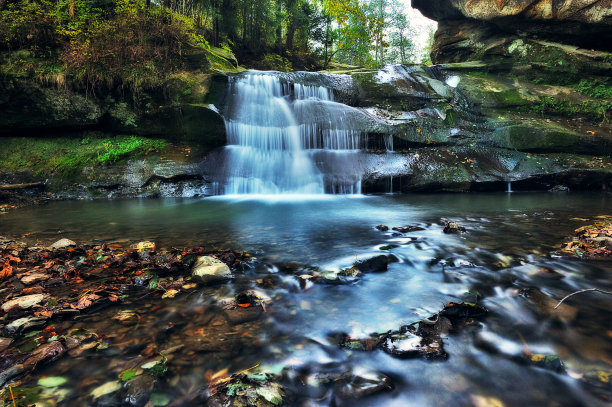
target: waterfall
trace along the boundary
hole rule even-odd
[[[334,101],[333,90],[327,87],[291,81],[277,73],[252,71],[231,79],[228,108],[224,115],[228,143],[226,147],[221,180],[217,181],[219,193],[226,194],[355,194],[361,192],[361,177],[351,168],[360,150],[367,147],[367,137],[353,127],[352,118],[357,110]]]

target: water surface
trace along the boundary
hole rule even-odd
[[[569,292],[590,286],[612,291],[611,263],[571,260],[549,255],[579,227],[599,215],[610,214],[611,196],[600,194],[515,193],[511,194],[459,194],[329,197],[265,200],[224,197],[195,200],[145,200],[60,202],[38,207],[20,209],[0,218],[3,234],[46,244],[65,236],[78,242],[154,240],[160,247],[201,245],[242,249],[254,254],[260,264],[229,285],[202,289],[156,306],[160,299],[146,299],[132,306],[144,316],[139,324],[109,336],[110,349],[117,349],[115,356],[94,357],[77,367],[73,358],[65,359],[40,374],[68,374],[75,404],[90,382],[114,379],[109,360],[126,358],[119,344],[156,335],[166,321],[189,320],[188,326],[160,342],[159,347],[183,343],[185,350],[169,361],[169,374],[156,389],[175,398],[201,385],[206,371],[239,370],[260,362],[269,366],[336,366],[348,370],[358,367],[382,372],[393,378],[395,390],[362,400],[334,401],[342,405],[416,405],[421,406],[476,405],[479,399],[496,399],[508,406],[604,405],[611,388],[586,379],[589,375],[612,371],[612,344],[610,339],[611,297],[593,293],[574,297],[561,312],[552,312],[549,306]],[[431,315],[449,301],[478,300],[491,311],[481,326],[445,337],[447,361],[399,360],[381,352],[350,352],[330,344],[328,334],[339,331],[360,335],[389,330]],[[270,274],[281,282],[263,291],[274,300],[263,318],[246,327],[252,336],[248,343],[224,352],[199,352],[190,341],[192,329],[205,322],[204,308]],[[285,262],[297,262],[327,270],[349,267],[355,260],[382,253],[381,246],[398,245],[389,251],[399,258],[386,273],[368,274],[352,285],[313,285],[301,289],[295,277],[277,272]],[[514,361],[526,348],[533,353],[556,354],[565,360],[569,376]],[[108,317],[117,311],[112,309],[77,320],[77,324],[102,331],[112,329]],[[381,224],[391,226],[418,225],[425,231],[394,235],[394,231],[381,232],[374,227]],[[457,221],[469,231],[463,235],[442,234],[443,219]],[[333,402],[328,398],[320,401],[323,406]],[[299,394],[303,400],[312,395]]]

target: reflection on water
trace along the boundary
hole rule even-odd
[[[160,348],[184,345],[185,350],[169,362],[170,377],[158,384],[159,390],[176,398],[201,384],[204,373],[229,367],[233,371],[258,363],[298,367],[334,363],[344,367],[359,366],[383,372],[394,378],[396,390],[359,401],[336,402],[343,405],[417,405],[421,406],[478,405],[479,400],[508,405],[603,405],[611,385],[587,379],[589,375],[612,371],[612,343],[610,339],[611,297],[593,293],[577,296],[555,312],[551,307],[567,293],[590,286],[612,291],[611,263],[583,262],[548,256],[573,230],[595,216],[610,213],[610,197],[599,194],[512,194],[429,195],[339,198],[293,201],[273,201],[224,199],[63,202],[15,211],[0,218],[3,235],[18,236],[29,232],[28,239],[46,244],[63,236],[82,242],[93,240],[153,240],[163,247],[202,244],[245,249],[270,267],[259,267],[229,285],[205,289],[156,306],[160,299],[144,300],[133,308],[144,316],[137,326],[111,336],[107,354],[75,369],[70,358],[53,367],[53,374],[73,375],[74,389],[81,389],[80,375],[114,377],[109,372],[109,358],[125,358],[124,354],[112,355],[114,342],[137,341],[142,337],[156,336]],[[329,343],[328,333],[342,331],[357,336],[394,329],[437,312],[446,302],[479,299],[491,312],[481,327],[445,337],[448,361],[399,360],[381,352],[347,352]],[[294,277],[275,274],[274,264],[293,261],[329,269],[349,266],[356,260],[380,253],[381,245],[398,245],[389,251],[401,260],[390,265],[387,273],[368,274],[352,285],[313,285],[301,290]],[[280,282],[265,292],[274,299],[263,319],[233,326],[215,325],[206,320],[206,310],[216,300],[249,286],[271,272]],[[194,345],[192,333],[199,323],[236,333],[238,338],[231,346],[213,351]],[[569,376],[516,362],[526,348],[532,353],[556,354],[565,360]],[[78,324],[103,330],[113,309],[81,319]],[[443,235],[441,219],[453,219],[467,228],[467,234]],[[403,234],[374,228],[380,224],[391,226],[418,225],[426,230]],[[170,333],[161,333],[163,325],[183,321]]]

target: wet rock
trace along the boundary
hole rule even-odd
[[[4,303],[1,308],[5,312],[7,312],[13,308],[24,309],[28,309],[33,307],[39,304],[45,300],[47,296],[43,294],[32,294],[15,298]]]
[[[42,345],[33,351],[23,364],[26,367],[38,367],[46,363],[49,363],[54,361],[61,357],[64,354],[66,350],[60,342],[56,341]]]
[[[443,232],[447,234],[456,233],[461,233],[466,232],[466,229],[462,226],[455,222],[447,221],[445,221],[444,224]]]
[[[50,246],[51,249],[60,249],[67,248],[72,246],[76,246],[75,242],[69,239],[65,238],[64,238],[57,241]]]
[[[138,251],[138,252],[151,251],[155,251],[157,245],[153,242],[147,241],[143,241],[131,246],[132,249]]]
[[[418,231],[423,231],[426,229],[418,226],[406,225],[407,226],[399,227],[394,227],[391,229],[402,233],[406,233]]]
[[[10,346],[13,341],[13,339],[11,338],[0,337],[0,352],[4,351],[4,350]]]
[[[272,375],[264,373],[259,374],[246,374],[234,375],[228,381],[222,382],[217,385],[213,385],[208,389],[211,395],[207,401],[207,405],[212,407],[245,406],[270,407],[282,405],[284,400],[285,394],[283,386],[273,380],[276,378]]]
[[[24,317],[13,321],[4,327],[4,330],[7,335],[16,336],[14,335],[22,334],[34,329],[42,327],[46,324],[47,318],[41,317],[29,316],[31,317]]]
[[[529,288],[521,290],[520,294],[530,302],[537,314],[541,316],[557,318],[562,321],[567,323],[575,320],[578,314],[578,309],[566,303],[562,303],[559,307],[554,309],[559,302],[551,298],[541,291],[535,288]]]
[[[389,229],[389,227],[385,225],[377,225],[376,228],[377,230],[381,231],[385,232],[383,231],[388,231]]]
[[[20,364],[12,366],[5,370],[0,372],[0,387],[2,387],[3,386],[13,378],[21,374],[26,371],[26,370],[23,365]]]
[[[569,187],[562,185],[557,185],[548,190],[550,192],[569,192]]]
[[[225,311],[228,320],[230,324],[235,325],[253,321],[258,319],[262,316],[263,311],[261,307],[250,307],[248,308],[239,308]]]
[[[585,386],[586,390],[603,400],[610,401],[612,398],[612,372],[603,370],[588,370],[582,374],[581,373],[580,382]]]
[[[441,316],[445,316],[451,319],[464,318],[480,318],[484,317],[488,314],[488,310],[484,307],[480,305],[473,303],[464,302],[458,303],[451,302],[446,304],[442,310],[439,314]]]
[[[515,359],[522,363],[552,371],[559,373],[566,373],[565,365],[563,361],[560,357],[556,355],[544,354],[536,354],[529,352],[524,352]]]
[[[364,260],[360,260],[354,263],[353,267],[363,273],[384,272],[388,270],[388,264],[393,262],[397,262],[399,260],[393,255],[379,255]]]
[[[141,407],[147,403],[153,390],[155,383],[154,377],[144,374],[136,377],[128,381],[125,386],[125,394],[123,398],[123,403],[130,406]]]
[[[229,268],[226,264],[215,258],[210,256],[199,256],[193,267],[192,276],[194,280],[202,284],[210,284],[225,281],[231,278],[231,272]]]
[[[345,374],[335,380],[334,393],[342,398],[362,398],[383,391],[391,391],[394,387],[392,381],[389,377],[381,373],[372,371],[364,371],[357,374]]]
[[[31,274],[24,276],[21,280],[21,282],[26,285],[30,285],[43,281],[47,280],[50,276],[46,274],[38,273],[33,273],[35,274]]]
[[[112,317],[112,319],[120,323],[125,326],[128,326],[136,324],[139,320],[140,319],[138,315],[133,311],[129,310],[121,310]]]
[[[442,339],[438,337],[421,337],[410,332],[398,333],[390,335],[381,343],[381,349],[387,353],[400,358],[416,358],[420,357],[428,359],[444,359],[448,358],[448,354],[444,351]]]

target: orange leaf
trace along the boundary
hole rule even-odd
[[[5,262],[2,269],[0,271],[0,280],[2,280],[8,278],[12,276],[13,268],[8,262]]]

